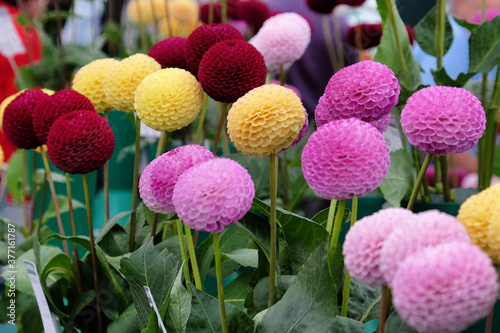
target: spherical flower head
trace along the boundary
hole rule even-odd
[[[456,218],[450,215],[434,210],[418,213],[415,218],[399,228],[389,235],[384,244],[381,251],[380,262],[380,269],[387,282],[390,286],[399,267],[404,260],[411,255],[429,247],[456,241],[470,243],[470,238],[462,224],[458,222]]]
[[[143,79],[150,74],[155,72],[161,69],[161,65],[154,59],[144,54],[135,54],[124,59],[111,66],[106,74],[103,82],[103,86],[107,102],[115,109],[125,112],[130,112],[134,110],[134,100],[135,92],[138,86]]]
[[[296,138],[289,147],[283,149],[278,152],[278,154],[289,148],[294,146],[300,142],[306,135],[308,130],[309,124],[308,114],[306,109],[304,107],[305,119],[304,124],[297,137]]]
[[[198,20],[199,14],[199,8],[197,2],[193,0],[172,0],[168,2],[170,11],[169,10],[169,14],[173,19],[182,23],[189,22],[194,20]]]
[[[48,155],[53,164],[62,171],[72,174],[86,174],[96,170],[103,165],[112,155],[114,148],[114,135],[108,123],[103,117],[92,111],[81,110],[77,110],[58,118],[51,127],[47,140],[47,145]]]
[[[167,1],[161,0],[134,0],[129,2],[126,9],[129,20],[139,25],[147,25],[155,22],[164,18],[167,10],[165,5]]]
[[[107,101],[103,86],[103,82],[108,69],[112,67],[114,64],[119,62],[118,60],[111,58],[101,59],[95,60],[79,69],[75,75],[72,82],[72,89],[86,96],[92,103],[97,113],[102,113],[112,109],[112,107]]]
[[[203,94],[200,84],[192,74],[185,70],[177,68],[166,68],[151,74],[144,79],[139,85],[135,93],[135,100],[134,107],[138,116],[147,126],[160,131],[172,132],[188,125],[195,119],[201,110],[203,103]]]
[[[243,40],[227,40],[218,43],[211,47],[204,55],[199,66],[198,77],[203,90],[213,99],[220,102],[229,103],[233,103],[249,91],[264,84],[267,76],[267,69],[263,57],[257,49],[249,43]]]
[[[246,21],[250,27],[253,27],[253,31],[256,32],[262,27],[264,23],[270,16],[270,10],[267,4],[261,1],[257,0],[248,0],[246,1],[240,1],[236,9],[236,16],[240,19]]]
[[[470,325],[488,314],[496,301],[498,289],[498,275],[488,256],[475,245],[461,242],[452,242],[426,249],[413,255],[402,263],[395,277],[392,289],[394,306],[403,320],[420,332],[433,333],[457,333],[462,331]]]
[[[485,13],[485,21],[489,21],[496,17],[500,15],[500,9],[498,8],[486,8]],[[478,10],[472,17],[468,19],[469,22],[475,24],[481,24],[481,19],[482,15],[481,10]]]
[[[6,108],[17,96],[23,92],[24,91],[20,91],[7,97],[0,103],[0,128],[2,127],[3,119],[4,112]]]
[[[241,219],[250,210],[255,194],[254,184],[247,170],[238,163],[232,160],[224,158],[217,158],[195,166],[186,171],[180,176],[174,189],[173,201],[177,214],[187,225],[197,230],[219,233],[223,231],[226,226]]]
[[[285,83],[283,86],[287,88],[292,90],[299,98],[302,98],[302,96],[298,88],[292,85]],[[269,84],[280,85],[281,85],[280,81],[278,80],[271,80],[270,79]]]
[[[387,173],[390,163],[389,150],[384,139],[379,131],[371,125],[358,119],[351,118],[333,121],[321,127],[312,134],[305,146],[302,155],[302,168],[304,176],[308,184],[316,194],[330,200],[335,199],[340,200],[363,196],[378,187]]]
[[[210,23],[209,21],[210,3],[205,3],[201,5],[200,10],[200,19],[203,23],[208,24]],[[213,22],[210,22],[213,23],[221,23],[222,21],[222,12],[220,4],[217,2],[213,4]]]
[[[191,21],[181,22],[176,20],[171,17],[170,19],[165,18],[159,21],[159,29],[161,34],[165,36],[178,37],[182,37],[187,38],[200,24],[197,18]]]
[[[264,157],[288,147],[292,144],[299,134],[305,121],[304,107],[297,95],[285,87],[274,85],[266,85],[253,89],[235,102],[229,112],[227,122],[228,133],[231,140],[239,150],[248,155]]]
[[[187,39],[182,37],[170,37],[154,44],[148,53],[148,55],[157,61],[163,68],[167,68],[172,67],[185,69],[187,68],[185,56],[185,51]]]
[[[488,227],[488,239],[490,247],[494,250],[495,254],[500,255],[500,196],[496,206],[491,207],[492,211]]]
[[[25,149],[33,149],[41,145],[42,143],[37,136],[33,128],[33,111],[39,103],[50,97],[40,89],[31,89],[23,92],[8,104],[3,115],[2,130],[9,141],[18,148]]]
[[[336,1],[340,4],[343,4],[355,7],[361,6],[365,1],[366,0],[338,0]]]
[[[334,8],[339,4],[336,0],[307,0],[307,4],[311,10],[321,14],[330,14],[332,13]]]
[[[475,146],[485,130],[486,122],[485,113],[480,101],[470,92],[462,88],[439,86],[431,86],[418,91],[409,98],[401,114],[401,123],[403,131],[411,144],[423,152],[443,156],[449,154],[465,152]]]
[[[47,144],[47,137],[51,127],[56,119],[65,114],[78,110],[86,110],[95,112],[92,102],[84,95],[74,90],[68,89],[63,89],[50,96],[39,103],[37,105],[33,111],[33,127],[36,135],[43,144]]]
[[[324,93],[320,98],[318,106],[315,112],[315,117],[316,123],[320,126],[332,120],[341,119],[346,119],[352,117],[360,119],[367,122],[378,120],[391,112],[398,102],[400,91],[400,87],[397,79],[392,71],[386,65],[370,60],[366,60],[346,67],[335,73],[331,78],[328,83]]]
[[[362,49],[368,49],[379,45],[382,35],[382,24],[378,23],[372,24],[360,24],[349,28],[346,35],[346,40],[348,44],[354,47]]]
[[[186,60],[189,71],[197,76],[199,65],[205,52],[220,41],[234,39],[245,40],[242,34],[234,27],[228,24],[221,23],[219,24],[206,24],[197,28],[191,33],[187,39],[186,48]]]
[[[351,227],[346,236],[343,246],[344,262],[352,277],[353,277],[371,286],[380,287],[387,284],[380,269],[380,258],[382,246],[387,238],[395,229],[411,220],[415,215],[409,210],[401,208],[388,208],[379,211],[358,221],[355,225]]]
[[[269,18],[264,24],[260,31],[250,40],[250,43],[256,47],[263,56],[267,67],[269,71],[274,73],[279,72],[281,64],[286,71],[294,62],[302,57],[311,40],[311,29],[309,24],[305,18],[296,13],[282,13]]]

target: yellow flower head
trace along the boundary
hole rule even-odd
[[[264,85],[250,91],[235,102],[229,112],[227,120],[228,133],[231,140],[239,150],[248,155],[264,157],[290,146],[297,137],[305,121],[304,108],[298,96],[291,89],[276,85]]]
[[[492,212],[489,225],[488,236],[489,244],[495,253],[495,255],[500,259],[500,197],[498,197],[499,193],[497,193],[497,202],[495,206],[491,208]]]
[[[111,109],[113,107],[107,102],[103,87],[103,81],[107,71],[113,64],[118,63],[118,60],[111,58],[103,59],[96,60],[82,67],[74,76],[72,84],[72,89],[86,96],[93,103],[96,112],[101,113]]]
[[[134,110],[134,94],[140,82],[148,75],[161,69],[161,65],[152,58],[144,54],[135,54],[115,63],[108,69],[103,82],[103,87],[106,97],[107,102],[115,109],[125,112],[130,112]]]
[[[166,15],[167,10],[165,4],[167,0],[131,0],[127,6],[127,15],[130,21],[140,25],[147,25],[159,20],[163,19]]]
[[[199,13],[199,9],[198,5],[195,1],[191,0],[174,0],[169,2],[169,7],[170,11],[169,13],[172,18],[180,22],[190,22],[198,19]]]
[[[176,68],[166,68],[149,75],[139,84],[135,94],[135,101],[134,106],[138,116],[147,126],[157,130],[171,132],[182,128],[188,125],[196,118],[202,107],[203,101],[203,93],[200,85],[194,76],[190,73],[182,69]]]

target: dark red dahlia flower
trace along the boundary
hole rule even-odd
[[[412,27],[410,25],[406,24],[405,25],[408,34],[409,40],[411,45],[413,45],[415,38],[414,31]]]
[[[200,8],[200,19],[203,23],[208,24],[209,22],[209,16],[210,4],[208,3],[204,3]],[[213,22],[211,23],[221,23],[222,21],[222,14],[221,7],[219,3],[214,3],[213,6]]]
[[[346,40],[348,44],[354,47],[364,49],[368,49],[376,46],[380,44],[382,33],[382,26],[379,22],[378,24],[361,24],[348,28]]]
[[[94,171],[104,164],[112,155],[114,148],[114,135],[108,123],[103,117],[92,111],[78,110],[67,114],[57,119],[51,128],[47,140],[48,155],[50,159],[56,167],[65,172],[73,174],[85,174]]]
[[[174,67],[183,69],[187,69],[185,54],[187,39],[182,37],[173,37],[162,40],[153,45],[148,54],[148,56],[152,57],[164,68]]]
[[[227,8],[227,13],[228,17],[236,20],[240,19],[237,14],[237,8],[240,3],[240,0],[226,0]]]
[[[357,6],[361,6],[365,1],[366,0],[338,0],[336,1],[340,4],[343,4],[355,7]]]
[[[253,32],[255,33],[261,28],[263,24],[270,16],[270,10],[267,4],[261,1],[257,0],[250,0],[246,1],[243,1],[239,3],[236,9],[236,15],[242,20],[246,21],[251,28],[253,28]]]
[[[336,0],[307,0],[307,4],[311,10],[321,14],[330,14],[338,3]]]

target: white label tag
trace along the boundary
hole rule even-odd
[[[163,332],[166,333],[167,333],[167,331],[164,325],[160,314],[156,304],[150,291],[149,287],[145,286],[143,286],[144,289],[148,299],[150,305],[154,310],[157,316],[159,325]]]
[[[0,7],[0,51],[5,57],[13,57],[14,55],[26,53],[26,49],[19,35],[12,18],[9,13],[7,7]]]

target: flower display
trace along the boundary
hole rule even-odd
[[[199,65],[198,77],[203,90],[214,100],[227,103],[233,103],[249,91],[264,84],[266,80],[267,72],[263,57],[255,47],[243,40],[227,40],[218,43],[211,47],[204,55]]]
[[[237,221],[242,218],[250,210],[255,194],[254,184],[248,171],[238,163],[232,160],[224,158],[216,158],[195,166],[184,172],[179,178],[173,192],[173,202],[178,216],[188,225],[197,230],[219,233],[223,231],[225,226]]]
[[[185,56],[185,51],[187,39],[182,37],[172,37],[163,40],[154,44],[148,53],[148,55],[157,61],[163,68],[167,68],[172,67],[185,69],[187,68]]]
[[[252,90],[239,99],[232,105],[227,118],[227,126],[229,137],[236,147],[247,155],[264,157],[288,147],[294,142],[303,127],[305,120],[304,108],[299,98],[292,90],[276,85],[265,85]]]
[[[161,65],[156,60],[144,54],[135,54],[124,59],[112,65],[107,72],[103,82],[103,86],[107,102],[115,108],[124,112],[129,112],[133,111],[134,95],[139,83],[148,75],[161,69]]]
[[[420,332],[437,333],[459,333],[473,323],[487,315],[495,303],[498,290],[498,275],[488,256],[475,245],[461,242],[453,242],[428,248],[413,255],[402,263],[394,279],[392,290],[394,307],[405,321]]]
[[[205,3],[201,5],[200,10],[200,19],[203,23],[208,24],[210,23],[209,21],[209,17],[210,3]],[[210,22],[213,23],[221,23],[222,21],[222,13],[220,4],[218,2],[214,2],[216,3],[213,3],[213,22]]]
[[[302,153],[302,168],[304,176],[308,184],[316,194],[330,200],[334,199],[341,200],[355,197],[360,197],[374,190],[384,178],[388,170],[390,162],[389,150],[380,132],[374,126],[355,118],[332,121],[322,126],[311,135]]]
[[[108,69],[112,67],[118,60],[111,58],[101,59],[95,60],[79,69],[75,75],[72,82],[72,89],[86,96],[92,103],[96,112],[101,113],[112,109],[112,106],[107,101],[103,86],[103,82]]]
[[[400,87],[397,79],[392,71],[386,65],[370,60],[366,60],[346,67],[335,73],[330,79],[323,95],[320,97],[318,105],[315,111],[315,119],[318,126],[322,126],[330,121],[338,119],[357,118],[367,122],[371,122],[382,118],[391,112],[398,102],[400,91]]]
[[[166,68],[151,74],[144,79],[139,85],[135,93],[135,99],[134,106],[138,116],[145,124],[154,129],[161,131],[172,132],[188,125],[194,120],[201,110],[203,103],[203,93],[200,85],[194,76],[185,70],[177,68]]]
[[[108,123],[103,117],[92,111],[82,110],[78,110],[69,113],[58,118],[51,127],[47,140],[47,147],[49,158],[56,167],[65,172],[72,174],[86,174],[96,170],[103,165],[112,155],[114,148],[114,135]]]
[[[337,0],[307,0],[307,4],[311,10],[321,14],[331,14],[336,5],[338,5],[338,4]]]
[[[269,8],[266,3],[258,0],[248,0],[246,1],[239,1],[237,6],[235,15],[238,19],[246,21],[253,31],[256,32],[262,27],[264,23],[270,16],[270,12]]]
[[[344,262],[352,277],[372,286],[380,287],[387,284],[382,272],[380,270],[380,259],[382,247],[385,241],[392,231],[414,218],[414,214],[409,210],[401,208],[388,208],[379,211],[369,216],[363,218],[350,228],[346,236],[343,246]]]
[[[470,92],[462,88],[439,86],[431,86],[418,91],[409,98],[401,114],[401,123],[403,131],[411,144],[423,152],[443,156],[447,154],[461,153],[473,148],[481,137],[485,129],[486,120],[485,113],[480,101]]]

